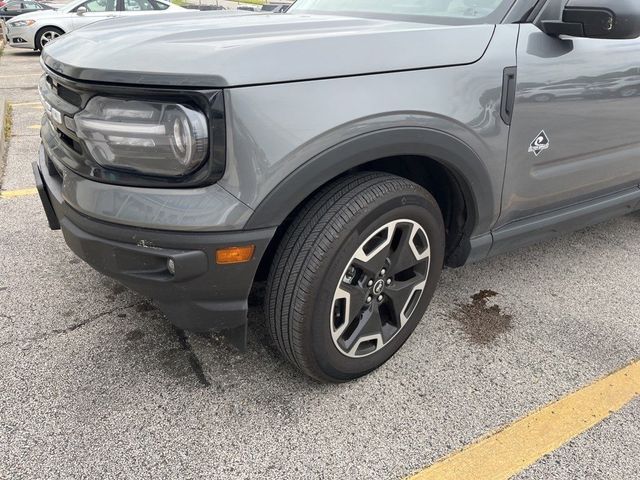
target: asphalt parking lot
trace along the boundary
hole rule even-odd
[[[41,110],[35,85],[40,73],[38,54],[6,48],[0,60],[0,94],[12,105],[12,130],[0,186],[0,364],[0,478],[301,478],[403,478],[542,408],[640,359],[640,212],[523,250],[461,269],[445,271],[433,304],[413,336],[397,355],[380,370],[356,382],[338,386],[320,385],[300,375],[278,356],[267,335],[259,306],[252,309],[248,352],[239,354],[216,335],[195,335],[172,328],[152,304],[89,268],[68,251],[60,233],[50,231],[33,186],[30,163],[36,157]],[[545,448],[537,462],[516,475],[520,479],[634,479],[640,470],[640,384],[616,412],[603,414],[592,429]],[[509,437],[509,454],[479,460],[516,464],[530,437]],[[457,472],[435,478],[486,478]],[[260,299],[259,288],[253,297],[256,305]]]

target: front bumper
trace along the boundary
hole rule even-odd
[[[18,48],[35,49],[34,40],[34,34],[32,30],[32,27],[10,28],[8,23],[5,22],[4,29],[5,39],[8,45]]]
[[[226,331],[235,344],[242,347],[245,341],[249,293],[260,261],[276,229],[213,233],[160,231],[113,224],[91,218],[76,211],[65,202],[62,193],[62,178],[41,148],[39,161],[33,164],[36,183],[51,229],[61,229],[67,244],[78,256],[98,271],[115,279],[133,290],[153,299],[172,323],[181,328],[197,331]],[[218,248],[255,244],[255,254],[251,261],[243,264],[217,265],[214,258]],[[168,269],[169,258],[175,262],[175,274],[171,274]]]

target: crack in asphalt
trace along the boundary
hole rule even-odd
[[[193,349],[183,329],[173,326],[174,330],[177,336],[182,349],[187,353],[187,357],[191,367],[195,374],[200,384],[205,387],[210,387],[211,385],[205,374],[201,363]]]
[[[132,304],[117,307],[91,316],[77,323],[63,329],[56,329],[30,337],[23,339],[8,341],[0,344],[0,348],[17,345],[24,345],[48,339],[60,335],[65,335],[85,326],[90,324],[103,317],[121,310],[133,308],[140,305],[145,302],[137,302]],[[4,317],[12,320],[12,318],[4,314],[0,314],[0,317]]]

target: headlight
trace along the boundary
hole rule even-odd
[[[20,21],[8,22],[10,26],[19,28],[21,27],[25,27],[30,26],[36,23],[36,21],[34,20],[18,20]]]
[[[208,126],[206,117],[200,112],[189,106],[173,103],[94,97],[87,104],[86,108],[74,117],[78,137],[83,141],[94,160],[103,167],[131,170],[148,175],[169,176],[182,176],[193,172],[205,161],[208,151]]]

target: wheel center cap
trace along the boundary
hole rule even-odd
[[[381,279],[376,282],[373,288],[373,291],[376,295],[382,293],[384,286],[385,285],[384,280]]]

